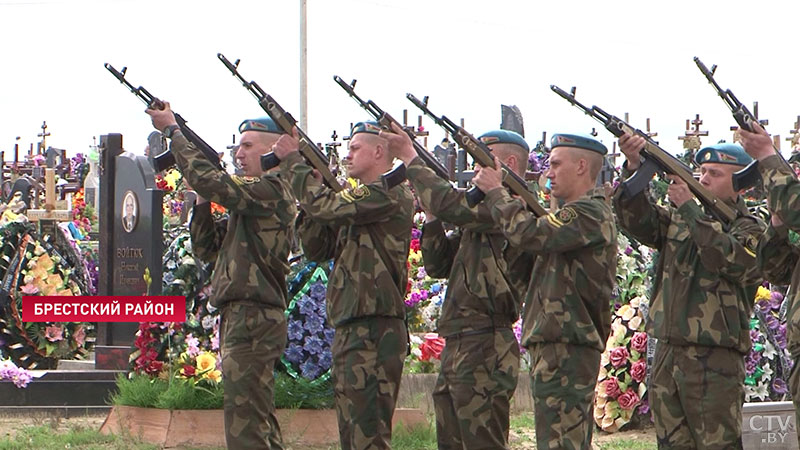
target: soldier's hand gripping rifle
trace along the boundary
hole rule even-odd
[[[723,90],[713,77],[717,66],[713,65],[710,71],[698,57],[694,57],[694,60],[699,69],[731,111],[733,116],[739,127],[749,132],[754,132],[750,123],[758,121],[754,115],[735,96],[730,89]],[[753,160],[748,166],[732,175],[733,187],[737,191],[757,185],[761,183],[761,178],[758,168],[758,160]],[[777,149],[775,151],[789,168],[789,165]]]
[[[322,176],[324,183],[330,188],[337,192],[343,191],[342,187],[329,168],[329,160],[318,147],[297,124],[296,120],[276,102],[274,98],[268,94],[254,81],[247,82],[238,71],[239,60],[233,63],[226,59],[222,54],[218,53],[218,58],[226,67],[258,101],[260,106],[285,133],[292,135],[292,129],[296,127],[299,135],[299,151],[312,168],[316,169]],[[260,157],[262,170],[268,170],[279,165],[280,161],[272,151]]]
[[[641,130],[635,129],[623,120],[604,111],[596,106],[588,107],[582,104],[575,99],[574,93],[569,93],[552,84],[551,89],[560,96],[600,123],[615,136],[619,137],[626,133],[639,136],[645,139],[645,145],[641,151],[643,156],[641,165],[633,176],[623,182],[623,194],[627,197],[635,195],[647,187],[655,173],[665,173],[675,175],[683,180],[698,200],[709,209],[714,216],[725,224],[730,224],[736,217],[736,211],[704,187],[694,177],[690,168],[674,156],[663,149],[645,133]]]
[[[417,154],[429,168],[431,168],[437,175],[446,180],[450,179],[448,170],[440,163],[436,157],[416,141],[416,137],[413,131],[403,126],[371,100],[364,101],[355,93],[354,88],[356,81],[355,79],[349,84],[338,76],[334,75],[334,80],[364,109],[370,114],[381,127],[387,130],[392,130],[391,124],[394,123],[399,127],[404,129],[411,139],[414,148]]]
[[[450,134],[458,145],[471,155],[475,161],[483,167],[495,168],[495,158],[486,144],[477,139],[463,128],[445,116],[438,117],[431,112],[427,106],[427,96],[422,102],[410,93],[406,95],[410,101]],[[536,194],[528,190],[526,181],[501,162],[503,174],[503,183],[515,194],[522,198],[528,208],[538,217],[546,216],[547,212],[539,203]],[[467,192],[467,201],[473,206],[481,201],[486,195],[474,185]]]
[[[186,125],[186,121],[179,113],[174,113],[176,121],[183,135],[202,152],[207,159],[218,168],[222,169],[223,167],[218,154],[215,150]],[[151,94],[142,86],[134,87],[125,77],[127,67],[123,67],[122,71],[117,71],[114,67],[105,62],[104,67],[110,72],[138,98],[144,102],[148,108],[162,110],[164,106],[163,102]],[[175,159],[171,152],[168,150],[153,157],[155,171],[160,172],[176,164]]]

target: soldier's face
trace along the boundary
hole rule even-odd
[[[703,163],[700,167],[701,176],[699,182],[715,195],[722,199],[728,199],[735,200],[738,194],[733,188],[732,179],[732,174],[743,167],[730,164],[712,163]]]
[[[550,167],[546,175],[550,181],[551,187],[551,194],[558,199],[566,199],[571,197],[574,189],[577,178],[578,160],[570,151],[569,147],[558,147],[552,150],[550,157]]]
[[[261,166],[260,159],[261,155],[268,153],[279,137],[279,134],[251,130],[242,133],[239,148],[235,154],[236,162],[242,169],[243,175],[258,177],[263,173]]]
[[[358,133],[350,139],[348,147],[348,155],[343,159],[343,163],[347,171],[348,176],[357,179],[361,179],[371,171],[375,163],[376,157],[377,143],[376,139],[371,139],[372,136],[367,133]]]

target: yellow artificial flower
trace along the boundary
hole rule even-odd
[[[756,294],[755,301],[757,302],[763,300],[770,300],[771,298],[771,291],[763,286],[759,286],[759,287]]]
[[[196,361],[198,370],[202,372],[206,371],[210,371],[216,367],[216,358],[213,353],[208,352],[204,352],[197,356]]]
[[[213,370],[205,374],[204,377],[218,383],[219,382],[221,381],[221,371],[217,370]]]

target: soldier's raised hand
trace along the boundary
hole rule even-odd
[[[495,158],[495,168],[487,167],[476,168],[476,173],[471,182],[478,187],[483,192],[488,194],[491,190],[502,187],[502,171],[501,164],[498,158]]]
[[[171,110],[169,102],[163,101],[161,103],[164,109],[154,109],[148,107],[145,111],[151,118],[152,123],[155,129],[162,132],[170,125],[177,125],[177,123],[174,114]]]
[[[743,147],[748,154],[755,159],[762,160],[775,154],[775,152],[771,138],[761,125],[755,121],[751,121],[752,133],[740,128],[740,141]]]
[[[401,160],[404,164],[408,165],[417,155],[415,151],[410,137],[399,125],[393,123],[391,124],[392,130],[386,130],[382,129],[379,133],[380,137],[387,140],[390,154],[394,157]]]
[[[292,134],[282,134],[276,143],[273,145],[272,150],[278,159],[282,160],[291,153],[299,151],[299,134],[296,127],[293,127]]]
[[[641,164],[640,152],[645,143],[645,139],[640,136],[626,133],[619,138],[618,142],[620,147],[620,151],[624,154],[627,160],[627,166],[628,170],[634,171],[638,169]]]

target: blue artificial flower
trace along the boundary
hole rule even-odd
[[[311,315],[315,315],[317,310],[317,306],[315,302],[312,298],[307,295],[303,295],[298,301],[297,304],[299,308],[300,313],[307,316]]]
[[[326,371],[327,370],[331,367],[332,363],[332,354],[330,351],[326,351],[319,355],[319,365],[322,371]]]
[[[288,324],[288,339],[298,341],[302,340],[305,333],[304,330],[302,321],[298,320],[290,320]]]
[[[284,354],[289,361],[295,364],[299,364],[303,359],[303,347],[296,343],[290,343],[286,349]]]
[[[325,340],[325,341],[328,345],[332,345],[334,339],[335,333],[335,329],[333,328],[325,328],[323,332]]]
[[[323,341],[317,336],[309,336],[305,338],[305,343],[303,347],[306,352],[313,355],[317,354],[321,354],[323,351]]]
[[[324,302],[326,295],[326,290],[327,290],[326,286],[323,282],[319,281],[313,284],[312,284],[309,290],[309,295],[313,298],[318,302]]]
[[[313,314],[307,316],[304,325],[304,327],[310,334],[315,335],[323,331],[324,325],[324,319],[318,315]]]
[[[301,370],[301,373],[303,377],[309,380],[313,380],[317,378],[320,373],[320,369],[318,365],[313,362],[311,358],[309,358],[300,366]]]
[[[438,283],[433,283],[435,284],[431,285],[430,290],[433,294],[439,293],[439,292],[441,289],[441,285]]]

